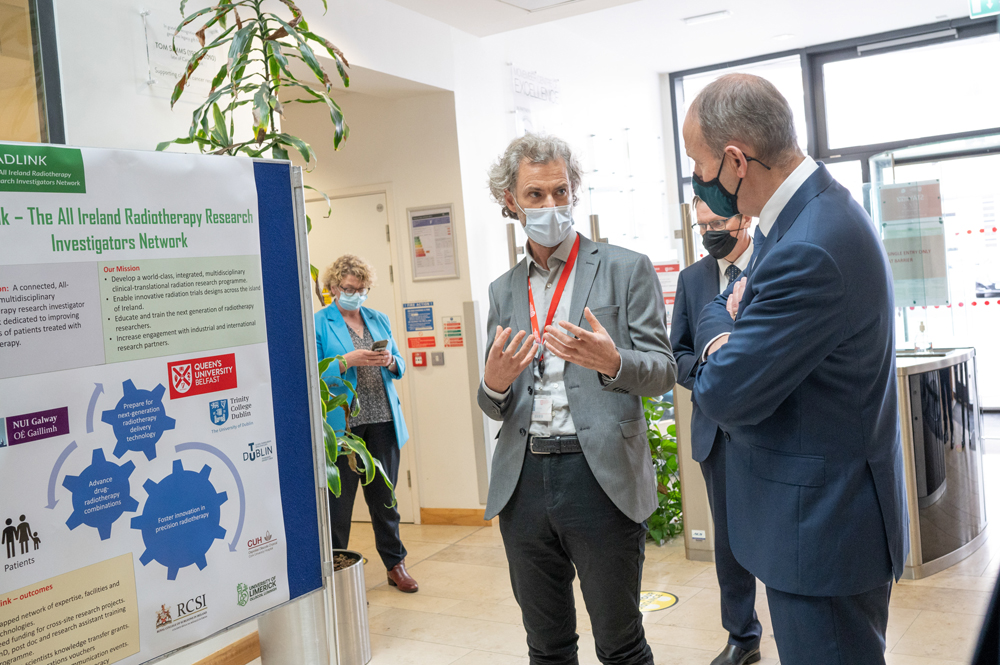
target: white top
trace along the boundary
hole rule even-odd
[[[717,259],[720,273],[720,294],[725,291],[728,286],[728,279],[725,274],[726,271],[730,265],[736,265],[741,272],[745,271],[753,254],[754,246],[751,233],[751,238],[749,244],[742,254],[738,257],[736,261],[732,263],[724,259]]]
[[[777,189],[764,206],[759,216],[759,226],[763,235],[767,236],[780,213],[798,190],[819,166],[810,156],[806,155],[804,159]]]
[[[572,435],[577,432],[570,413],[564,380],[565,361],[540,346],[539,353],[544,350],[544,375],[540,374],[538,361],[530,365],[534,376],[534,391],[546,393],[552,400],[552,422],[531,421],[529,435],[543,437]],[[575,231],[562,242],[548,260],[549,270],[545,270],[533,257],[530,244],[526,245],[529,277],[528,281],[532,292],[540,328],[544,327],[552,296],[577,236]],[[569,320],[569,312],[573,294],[576,272],[575,266],[568,278],[553,318],[553,325],[557,327],[560,320]],[[483,380],[482,385],[487,395],[499,405],[509,397],[511,388],[503,393],[498,393],[487,386]],[[519,332],[512,330],[512,336]]]

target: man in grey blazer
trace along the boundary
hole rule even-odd
[[[638,601],[648,517],[657,506],[656,482],[647,440],[641,396],[660,396],[674,385],[676,369],[666,330],[663,294],[649,258],[619,247],[592,242],[573,231],[572,207],[581,184],[581,171],[567,144],[555,137],[527,135],[512,142],[490,172],[491,191],[504,216],[520,220],[528,236],[526,258],[490,285],[489,350],[477,400],[488,417],[503,422],[493,459],[486,519],[498,514],[514,592],[521,609],[532,664],[577,664],[577,634],[572,582],[577,570],[601,663],[629,665],[654,663],[644,635]]]

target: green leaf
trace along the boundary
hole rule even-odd
[[[331,200],[327,194],[323,191],[309,185],[305,185],[304,188],[311,190],[320,194],[324,199],[327,205],[328,209],[327,213],[323,218],[329,218],[332,213],[332,204]]]
[[[364,480],[362,480],[363,486],[371,483],[374,478],[376,469],[371,455],[366,446],[365,441],[354,435],[348,433],[342,440],[347,447],[359,457],[364,468]]]
[[[218,9],[219,7],[211,6],[202,9],[184,18],[176,27],[174,33],[174,38],[185,27],[201,16]],[[176,54],[176,47],[174,44],[173,50]]]
[[[251,37],[256,28],[255,22],[254,24],[246,25],[237,32],[231,44],[228,56],[228,66],[230,70],[234,70],[235,62],[244,54],[244,50],[250,42]]]
[[[274,144],[271,149],[272,151],[272,157],[275,159],[289,160],[289,155],[287,151],[282,147],[277,144]]]
[[[310,162],[310,159],[315,157],[315,154],[310,146],[301,139],[295,136],[283,133],[278,135],[279,140],[283,143],[295,147],[306,162]]]
[[[224,63],[212,81],[211,88],[212,92],[224,81],[228,73],[228,63]]]
[[[335,362],[339,362],[342,358],[342,356],[333,356],[335,357],[326,358],[318,363],[318,370],[321,377],[326,373],[330,365]],[[318,277],[318,271],[311,267],[314,279]]]
[[[274,19],[287,31],[289,35],[295,38],[297,43],[297,49],[302,58],[312,71],[319,81],[323,83],[328,91],[332,85],[329,78],[317,59],[314,53],[305,40],[294,28],[278,16],[274,14],[268,14],[268,16]]]
[[[385,471],[383,466],[378,459],[373,457],[372,460],[375,467],[390,492],[392,499],[391,504],[384,506],[388,509],[394,507],[398,504],[395,494],[393,485]]]
[[[254,105],[252,113],[254,121],[253,133],[255,137],[258,137],[259,144],[266,133],[270,118],[270,108],[268,104],[268,97],[267,84],[265,83],[259,88],[254,96]]]
[[[216,136],[217,140],[221,145],[226,146],[230,145],[229,137],[227,133],[225,119],[217,103],[212,105],[213,113],[213,117],[214,125],[212,129],[212,134]]]
[[[327,484],[328,488],[335,497],[339,498],[341,494],[341,481],[338,467],[334,465],[332,466],[327,466]]]
[[[336,433],[330,424],[324,420],[324,439],[327,456],[327,460],[328,464],[335,464],[337,460],[339,452],[339,446]]]

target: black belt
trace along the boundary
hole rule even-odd
[[[582,449],[577,435],[570,435],[568,436],[540,437],[536,436],[530,437],[529,446],[532,453],[537,454],[558,454],[581,453]]]

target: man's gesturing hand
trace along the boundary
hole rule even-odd
[[[537,344],[533,335],[527,335],[526,331],[521,331],[516,334],[510,344],[504,347],[512,332],[511,328],[502,329],[499,325],[486,362],[484,381],[487,387],[498,393],[504,393],[514,381],[531,363],[537,350]]]
[[[621,364],[621,357],[612,338],[588,308],[584,308],[584,316],[593,329],[593,333],[565,321],[560,321],[559,326],[569,332],[572,336],[566,334],[554,326],[547,326],[545,330],[546,334],[543,339],[544,345],[551,353],[564,360],[588,369],[595,370],[609,377],[617,377]]]

